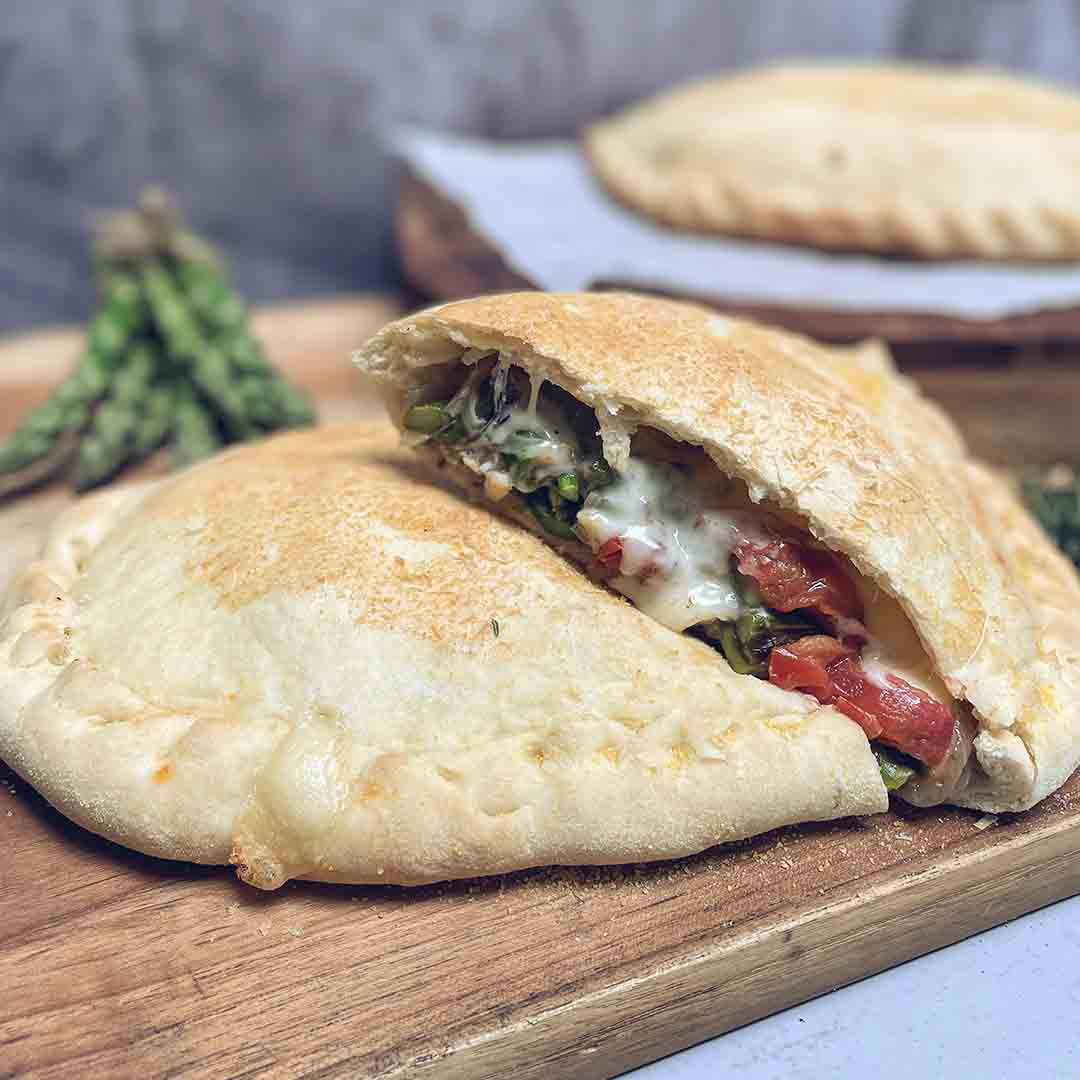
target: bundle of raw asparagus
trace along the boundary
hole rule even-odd
[[[0,498],[65,472],[79,491],[97,485],[167,444],[175,465],[186,465],[212,453],[225,443],[251,439],[275,430],[312,424],[315,415],[306,396],[271,367],[249,326],[248,310],[232,289],[215,254],[206,243],[183,229],[170,200],[159,189],[144,191],[137,211],[110,214],[100,224],[94,250],[101,302],[89,328],[85,348],[71,375],[58,386],[46,403],[31,412],[0,451]]]

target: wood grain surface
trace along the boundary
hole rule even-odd
[[[619,868],[547,869],[413,890],[292,883],[273,895],[241,886],[227,870],[152,860],[107,843],[68,822],[4,767],[0,768],[0,1076],[66,1077],[207,1076],[532,1078],[608,1076],[1052,902],[1080,890],[1080,776],[1024,817],[902,808],[875,818],[788,829],[676,862]],[[268,311],[257,324],[275,359],[317,394],[327,420],[374,415],[378,407],[347,363],[348,352],[395,311],[389,300],[361,298]],[[21,406],[40,399],[74,356],[79,336],[65,331],[0,345],[0,429],[12,427]],[[1020,382],[994,371],[936,388],[965,406],[968,430],[1010,430]],[[45,522],[70,496],[53,490],[0,507],[0,583],[35,545]],[[1076,385],[1062,380],[1055,395],[1077,395]]]
[[[967,359],[988,347],[1010,349],[1034,345],[1061,354],[1080,356],[1080,308],[1052,309],[996,320],[973,320],[928,313],[835,310],[762,304],[738,296],[717,294],[688,297],[732,313],[764,321],[828,341],[847,342],[875,336],[904,347],[921,361],[933,356],[939,362]],[[479,293],[536,287],[513,266],[512,257],[475,230],[463,209],[442,191],[408,169],[402,176],[396,216],[396,231],[403,268],[410,283],[423,294],[434,299],[453,299]],[[614,279],[592,282],[592,287],[602,289],[630,289],[673,295],[659,283],[651,290]]]

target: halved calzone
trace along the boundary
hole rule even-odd
[[[17,577],[0,606],[0,755],[63,813],[103,836],[156,856],[236,865],[243,880],[266,889],[296,877],[340,882],[415,883],[549,864],[612,863],[671,858],[791,823],[882,811],[888,803],[875,760],[860,730],[831,707],[736,674],[699,643],[672,633],[589,581],[537,538],[449,491],[401,449],[391,426],[317,430],[243,448],[155,485],[115,490],[80,502],[56,522],[42,556]]]
[[[423,454],[541,536],[654,620],[714,651],[716,664],[838,710],[863,732],[879,757],[884,784],[915,804],[950,802],[994,811],[1025,809],[1060,785],[1080,760],[1080,716],[1075,663],[1048,639],[1022,572],[994,540],[995,523],[973,493],[963,443],[943,415],[871,353],[833,350],[689,305],[635,296],[523,293],[452,303],[391,324],[360,352],[361,367],[385,379],[393,417]],[[681,672],[671,669],[667,692],[677,701]]]

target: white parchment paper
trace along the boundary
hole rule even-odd
[[[687,234],[656,225],[617,204],[600,188],[574,142],[497,143],[412,129],[395,133],[394,147],[419,174],[463,207],[475,229],[493,243],[512,267],[545,290],[579,291],[598,281],[617,281],[679,292],[724,297],[747,302],[813,308],[918,312],[988,320],[1045,309],[1080,306],[1080,265],[1020,265],[980,261],[932,263],[827,254],[803,248]]]

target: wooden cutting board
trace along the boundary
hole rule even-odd
[[[897,811],[876,818],[789,829],[676,862],[620,868],[548,869],[415,890],[292,883],[273,895],[240,886],[227,870],[156,861],[107,844],[68,822],[0,765],[0,1077],[239,1076],[522,1078],[608,1076],[1080,891],[1080,776],[1027,816],[991,818],[964,811]],[[347,362],[348,352],[395,312],[389,300],[361,298],[274,309],[257,325],[275,359],[316,393],[327,420],[377,414],[376,405]],[[1039,435],[1016,402],[1030,378],[1022,372],[972,371],[964,388],[936,384],[959,405],[962,424],[1008,462],[1010,446],[995,431],[1020,432],[1023,454],[1038,445],[1050,458],[1078,448],[1070,425]],[[0,433],[44,393],[72,359],[78,334],[44,333],[0,346]],[[55,490],[0,508],[0,580],[26,556],[67,494]],[[1078,406],[1079,379],[1074,375],[1056,385],[1062,418]]]

